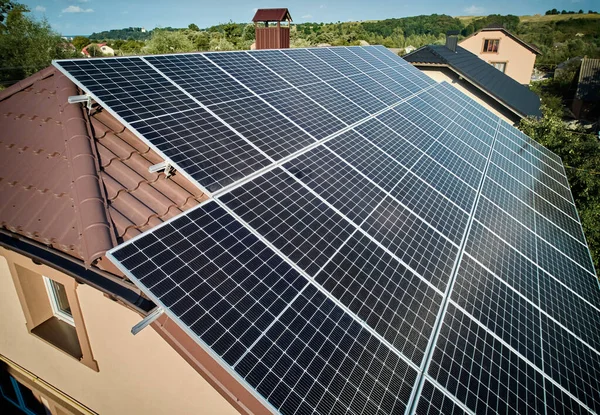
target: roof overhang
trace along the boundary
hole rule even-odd
[[[471,85],[475,87],[482,92],[500,104],[508,110],[521,118],[525,118],[529,115],[521,113],[509,105],[504,101],[498,97],[494,95],[487,90],[480,84],[474,81],[461,72],[455,68],[448,64],[439,64],[421,63],[411,62],[412,65],[419,67],[426,67],[445,68],[449,69],[456,74],[462,79],[466,81]]]

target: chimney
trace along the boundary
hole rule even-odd
[[[252,20],[255,25],[255,49],[281,49],[290,47],[290,25],[292,21],[291,17],[287,8],[277,8],[275,9],[258,9]],[[269,26],[269,22],[276,23],[276,26]],[[259,23],[264,23],[264,25],[259,25]]]
[[[451,51],[456,52],[457,43],[458,41],[458,37],[459,31],[457,30],[451,30],[446,32],[446,42],[445,44],[446,48],[450,49]]]

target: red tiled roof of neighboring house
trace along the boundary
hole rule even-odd
[[[92,43],[84,47],[81,52],[86,56],[90,56],[87,50],[87,48],[91,46],[92,45],[97,45],[100,49],[102,46],[106,46],[108,44],[105,42],[101,43],[96,44]]]
[[[3,133],[0,142],[0,226],[14,233],[25,236],[82,260],[88,265],[95,263],[101,268],[103,263],[111,270],[110,264],[102,258],[108,249],[196,205],[206,197],[199,188],[177,173],[166,179],[164,173],[149,173],[148,167],[164,160],[107,112],[95,105],[90,116],[81,104],[67,104],[68,96],[81,94],[76,86],[55,68],[50,67],[0,93],[0,129]]]
[[[252,20],[254,22],[277,21],[282,21],[287,20],[292,21],[292,19],[287,8],[273,8],[271,9],[258,9],[255,14]]]

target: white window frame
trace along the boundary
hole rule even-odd
[[[55,292],[53,284],[52,285],[53,280],[45,276],[42,277],[44,281],[48,296],[53,313],[57,318],[73,326],[75,326],[74,320],[72,316],[67,314],[60,309],[56,293]]]

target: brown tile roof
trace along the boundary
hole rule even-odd
[[[0,163],[0,226],[40,242],[85,261],[88,265],[103,257],[106,250],[196,205],[207,197],[196,186],[177,173],[166,179],[164,173],[148,173],[148,166],[163,161],[159,156],[107,112],[96,106],[89,117],[80,104],[67,104],[67,97],[81,93],[71,81],[54,68],[50,67],[0,93]]]
[[[255,14],[252,20],[254,22],[279,21],[287,20],[292,21],[292,19],[287,8],[272,8],[270,9],[258,9]]]

